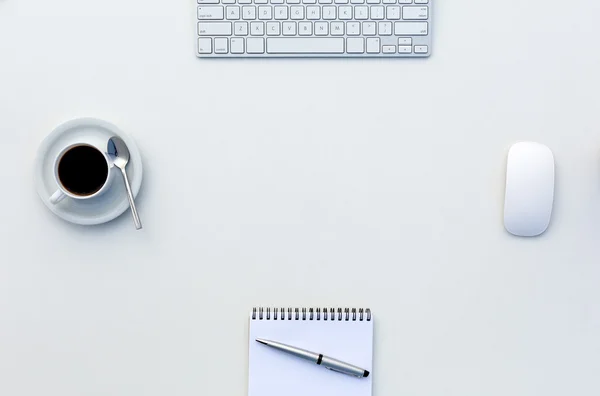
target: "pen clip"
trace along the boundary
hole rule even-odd
[[[343,371],[335,369],[335,368],[324,366],[326,369],[339,373],[352,376],[357,378],[361,378],[361,377],[348,372]]]

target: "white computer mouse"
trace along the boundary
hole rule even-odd
[[[504,222],[506,230],[515,236],[531,237],[540,235],[546,231],[550,223],[554,201],[555,171],[554,157],[552,151],[545,145],[533,142],[521,142],[512,146],[508,154],[504,216]]]

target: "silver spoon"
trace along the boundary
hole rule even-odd
[[[136,230],[142,229],[142,225],[139,218],[136,208],[132,191],[126,171],[126,167],[130,158],[130,154],[126,144],[119,136],[114,136],[109,139],[107,149],[109,155],[113,161],[114,165],[121,170],[125,184],[132,214]]]

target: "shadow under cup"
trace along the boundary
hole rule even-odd
[[[94,147],[89,145],[81,144],[72,147],[63,153],[58,162],[57,171],[58,180],[64,189],[70,193],[77,196],[84,197],[90,196],[100,191],[107,181],[109,174],[109,167],[105,156],[101,151]]]

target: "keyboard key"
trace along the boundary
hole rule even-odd
[[[234,4],[237,2],[234,0],[222,0],[221,3],[224,4]]]
[[[429,0],[415,0],[415,4],[428,4],[429,2]]]
[[[355,14],[355,19],[358,20],[364,20],[368,19],[368,7],[366,6],[358,6],[354,8]]]
[[[332,4],[333,2],[333,0],[319,0],[319,4]]]
[[[344,34],[344,23],[342,22],[337,21],[335,22],[331,22],[330,29],[331,27],[331,35],[334,36],[343,36]]]
[[[398,53],[412,53],[412,47],[410,46],[398,46]]]
[[[210,38],[199,38],[198,41],[198,52],[201,54],[208,54],[212,53],[212,39]]]
[[[383,0],[383,4],[396,4],[396,0]]]
[[[364,53],[364,38],[347,38],[347,53]]]
[[[287,21],[289,22],[283,22],[283,35],[286,36],[295,36],[296,34],[296,22],[291,22]]]
[[[295,20],[300,20],[304,19],[304,7],[302,6],[294,6],[290,7],[290,19]]]
[[[276,6],[275,9],[275,15],[274,19],[279,20],[284,20],[288,19],[288,7],[286,6]]]
[[[398,3],[401,4],[412,4],[412,0],[398,0]]]
[[[198,20],[220,20],[224,19],[224,10],[222,6],[215,7],[209,6],[198,7]]]
[[[352,19],[352,7],[350,6],[342,6],[340,7],[339,8],[339,14],[338,16],[340,20],[348,20]]]
[[[286,2],[289,4],[300,4],[300,0],[287,0]]]
[[[362,27],[363,35],[367,36],[371,36],[376,35],[376,22],[363,22]]]
[[[376,20],[383,20],[384,18],[384,7],[382,6],[372,6],[370,10],[371,15],[371,19]]]
[[[238,0],[238,4],[252,4],[252,0]]]
[[[321,8],[318,6],[308,6],[306,10],[307,16],[306,14],[306,19],[311,20],[319,20],[320,18],[320,12]]]
[[[383,48],[383,53],[389,54],[392,53],[396,53],[396,46],[394,45],[384,45]]]
[[[360,35],[360,22],[347,22],[346,29],[346,34],[350,36],[356,36]]]
[[[264,53],[264,38],[248,38],[246,41],[246,52],[250,54],[260,54]]]
[[[271,0],[271,4],[284,4],[284,0]]]
[[[318,37],[295,37],[293,38],[267,38],[267,53],[274,54],[308,54],[312,53],[317,54],[344,54],[344,38]]]
[[[323,9],[323,19],[326,20],[332,20],[336,19],[337,12],[336,14],[337,7],[333,6],[324,6]]]
[[[428,35],[428,22],[395,22],[394,27],[395,31],[395,35]]]
[[[272,7],[270,6],[260,6],[258,10],[258,18],[262,20],[268,20],[272,19]]]
[[[424,20],[428,19],[428,7],[405,6],[404,6],[402,10],[404,20]]]
[[[329,31],[329,24],[326,22],[315,22],[315,35],[320,36],[324,36],[328,35]]]
[[[303,3],[306,4],[316,4],[316,0],[303,0]]]
[[[231,53],[234,54],[243,54],[244,52],[244,38],[231,38],[230,45],[231,43]]]
[[[218,4],[221,2],[218,0],[198,0],[198,4]]]
[[[404,38],[400,37],[402,38],[398,38],[398,44],[402,46],[411,46],[412,44],[412,38]]]
[[[232,27],[231,22],[198,22],[198,32],[199,36],[228,36],[232,34]]]
[[[232,20],[239,20],[240,18],[240,10],[239,6],[228,6],[226,10],[226,15],[227,19]]]
[[[215,50],[214,50],[216,54],[224,54],[228,53],[228,39],[226,38],[215,38],[214,41]]]
[[[423,45],[421,46],[415,46],[414,51],[415,53],[420,54],[426,54],[428,51],[428,46],[423,46]]]
[[[247,20],[252,20],[256,19],[256,7],[254,6],[246,6],[242,7],[242,19]]]
[[[237,36],[244,36],[248,35],[248,23],[246,22],[235,22],[234,25],[234,34]]]
[[[387,19],[390,20],[396,20],[400,19],[400,7],[398,6],[388,6],[387,9]]]
[[[298,27],[300,37],[301,36],[308,36],[312,35],[312,22],[309,22],[305,21],[303,22],[299,22]]]
[[[364,4],[365,0],[350,0],[350,3],[353,4]]]
[[[387,22],[379,22],[379,35],[384,36],[388,36],[392,35],[392,24],[393,23],[385,21]]]
[[[254,4],[268,4],[268,0],[254,0]]]
[[[250,27],[250,35],[257,36],[263,36],[264,34],[264,22],[251,22]]]
[[[380,38],[367,38],[367,48],[366,52],[369,53],[380,53]]]
[[[381,2],[381,0],[367,0],[367,4],[380,4]]]
[[[347,0],[335,0],[335,2],[334,0],[335,4],[347,4],[350,2]]]
[[[280,35],[280,22],[267,22],[267,29],[266,34],[272,36],[276,36]]]

